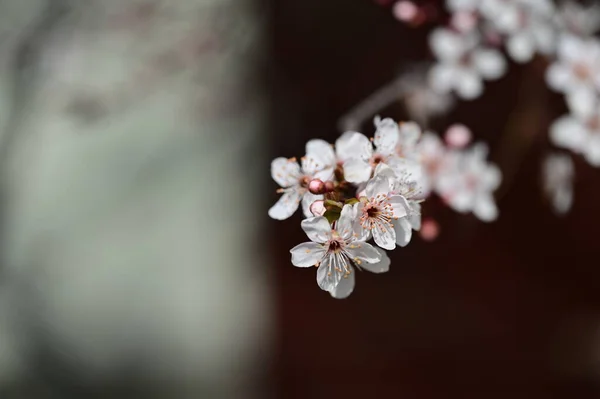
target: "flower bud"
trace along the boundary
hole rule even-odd
[[[423,220],[420,231],[420,235],[423,240],[428,241],[433,241],[439,236],[440,228],[438,223],[434,219],[428,218]]]
[[[460,124],[454,124],[448,128],[445,134],[445,140],[447,144],[451,147],[456,148],[463,148],[470,143],[472,136],[470,129],[464,125]]]
[[[326,181],[325,184],[325,188],[326,192],[331,192],[335,190],[335,185],[333,181]]]
[[[324,194],[326,191],[326,186],[324,182],[322,180],[318,179],[314,179],[309,182],[308,186],[308,190],[313,194]]]

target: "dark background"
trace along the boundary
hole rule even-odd
[[[487,85],[484,97],[472,102],[460,102],[453,112],[433,126],[439,131],[456,121],[467,124],[478,138],[491,144],[491,159],[500,165],[507,181],[498,199],[501,216],[494,224],[484,224],[471,215],[462,215],[438,206],[435,199],[426,204],[424,216],[434,216],[441,224],[441,236],[432,244],[415,237],[409,247],[391,252],[392,268],[386,275],[359,274],[355,291],[348,300],[336,301],[316,286],[314,271],[292,267],[288,250],[305,239],[298,215],[284,222],[270,221],[268,227],[275,267],[279,335],[273,372],[279,398],[354,398],[377,397],[426,398],[595,398],[600,397],[600,310],[599,231],[600,173],[576,157],[575,204],[567,217],[556,217],[540,191],[540,161],[550,148],[546,132],[551,121],[565,111],[562,99],[544,88],[539,61],[529,66],[511,65],[508,76]],[[271,156],[302,156],[305,142],[313,137],[335,141],[337,121],[346,111],[397,76],[399,70],[416,61],[429,59],[426,36],[431,27],[409,28],[394,19],[389,9],[368,0],[270,0],[268,83],[272,96]],[[401,120],[407,118],[400,101],[380,113]],[[362,132],[372,136],[374,127],[368,120]],[[512,178],[511,169],[519,172]]]

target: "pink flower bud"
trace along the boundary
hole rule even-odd
[[[393,7],[392,11],[394,16],[399,20],[403,22],[413,22],[419,15],[419,9],[415,4],[410,1],[398,1]]]
[[[454,124],[448,128],[445,134],[445,140],[448,146],[455,148],[463,148],[470,143],[472,136],[470,129],[464,125],[460,124]]]
[[[326,181],[325,184],[325,188],[326,192],[331,192],[335,190],[335,185],[333,181]]]
[[[311,204],[310,209],[311,213],[315,216],[323,216],[326,210],[323,200],[317,200]]]
[[[309,182],[308,186],[308,190],[313,194],[324,194],[325,192],[325,184],[322,180],[318,179],[314,179]]]
[[[423,220],[420,231],[419,233],[423,240],[428,241],[434,241],[438,237],[440,230],[439,224],[435,220],[431,218],[426,218],[428,219]]]

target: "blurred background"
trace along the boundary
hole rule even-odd
[[[291,266],[289,249],[305,239],[296,216],[283,223],[267,219],[267,210],[277,198],[268,170],[271,158],[303,155],[305,142],[313,137],[334,141],[340,133],[340,120],[351,108],[429,56],[426,37],[430,27],[411,29],[393,18],[389,9],[369,0],[87,0],[0,0],[0,209],[2,233],[0,289],[0,398],[344,398],[377,397],[436,398],[600,398],[600,291],[598,210],[600,173],[577,158],[576,204],[568,217],[556,217],[540,191],[540,158],[550,146],[546,133],[550,122],[566,108],[561,98],[545,89],[537,64],[511,67],[507,77],[489,84],[479,100],[459,103],[452,112],[430,124],[438,132],[455,122],[467,124],[479,139],[491,144],[491,159],[502,168],[506,182],[498,193],[499,220],[489,225],[431,202],[423,212],[441,223],[441,236],[432,244],[415,237],[410,246],[391,253],[392,269],[385,275],[362,274],[351,298],[337,302],[315,285],[314,274]],[[407,106],[400,100],[379,111],[382,116],[406,120]],[[369,116],[360,127],[369,136],[374,130]]]

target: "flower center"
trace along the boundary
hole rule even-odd
[[[310,177],[305,175],[299,178],[299,183],[301,187],[306,188],[307,188],[311,180],[311,178]]]
[[[385,163],[386,159],[383,155],[379,154],[376,154],[371,158],[370,163],[373,167],[375,167],[381,163]]]
[[[391,221],[398,218],[394,216],[392,207],[385,196],[382,198],[372,198],[365,206],[362,211],[362,214],[359,219],[361,226],[365,229],[371,230],[375,228],[378,228],[383,231],[393,227]]]
[[[586,125],[588,128],[589,129],[595,132],[596,132],[600,131],[600,115],[597,115],[592,117],[587,121]]]
[[[583,63],[578,63],[573,66],[573,71],[576,77],[580,79],[581,80],[588,80],[591,76],[590,68],[586,65]]]

